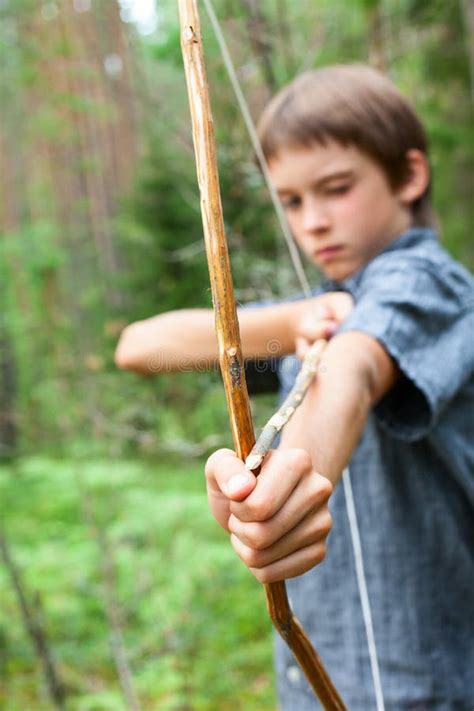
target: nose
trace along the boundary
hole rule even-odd
[[[325,232],[329,229],[330,225],[329,215],[327,211],[318,199],[314,197],[309,197],[305,202],[303,206],[302,227],[306,234],[317,234]]]

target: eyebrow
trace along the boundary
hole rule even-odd
[[[311,187],[316,188],[321,188],[327,183],[342,179],[353,178],[355,174],[355,170],[350,169],[334,172],[322,177],[315,181],[314,182]],[[283,187],[277,190],[277,192],[280,196],[286,194],[290,194],[296,191],[290,188]]]

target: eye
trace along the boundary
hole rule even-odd
[[[297,196],[289,196],[281,199],[282,205],[285,210],[295,210],[301,206],[301,199]]]
[[[343,195],[348,193],[353,184],[347,183],[342,184],[334,185],[326,187],[326,193],[329,195]]]

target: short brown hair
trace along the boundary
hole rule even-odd
[[[393,189],[400,187],[407,178],[408,164],[405,156],[410,149],[416,148],[428,155],[428,141],[421,122],[406,98],[399,92],[389,79],[377,71],[365,65],[352,64],[348,65],[335,65],[301,74],[274,97],[264,111],[259,122],[259,134],[264,154],[269,161],[283,146],[309,146],[315,143],[324,144],[331,139],[343,145],[354,145],[370,156],[380,165]],[[433,225],[434,217],[431,206],[429,185],[423,195],[412,205],[413,223],[420,225]]]

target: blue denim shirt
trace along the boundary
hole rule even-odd
[[[443,250],[432,230],[415,227],[397,238],[359,273],[342,284],[328,283],[324,289],[347,289],[355,298],[355,309],[339,331],[361,331],[377,339],[397,363],[402,373],[395,387],[373,409],[360,442],[351,459],[350,470],[358,520],[386,711],[472,711],[474,707],[474,571],[473,548],[474,470],[474,279]],[[304,625],[350,711],[373,711],[376,707],[343,489],[337,486],[330,501],[335,524],[329,538],[326,561],[304,575],[287,583],[293,609]],[[312,711],[320,708],[286,646],[279,640],[275,641],[279,695],[282,711]],[[295,359],[283,359],[280,374],[283,392],[292,385]]]

